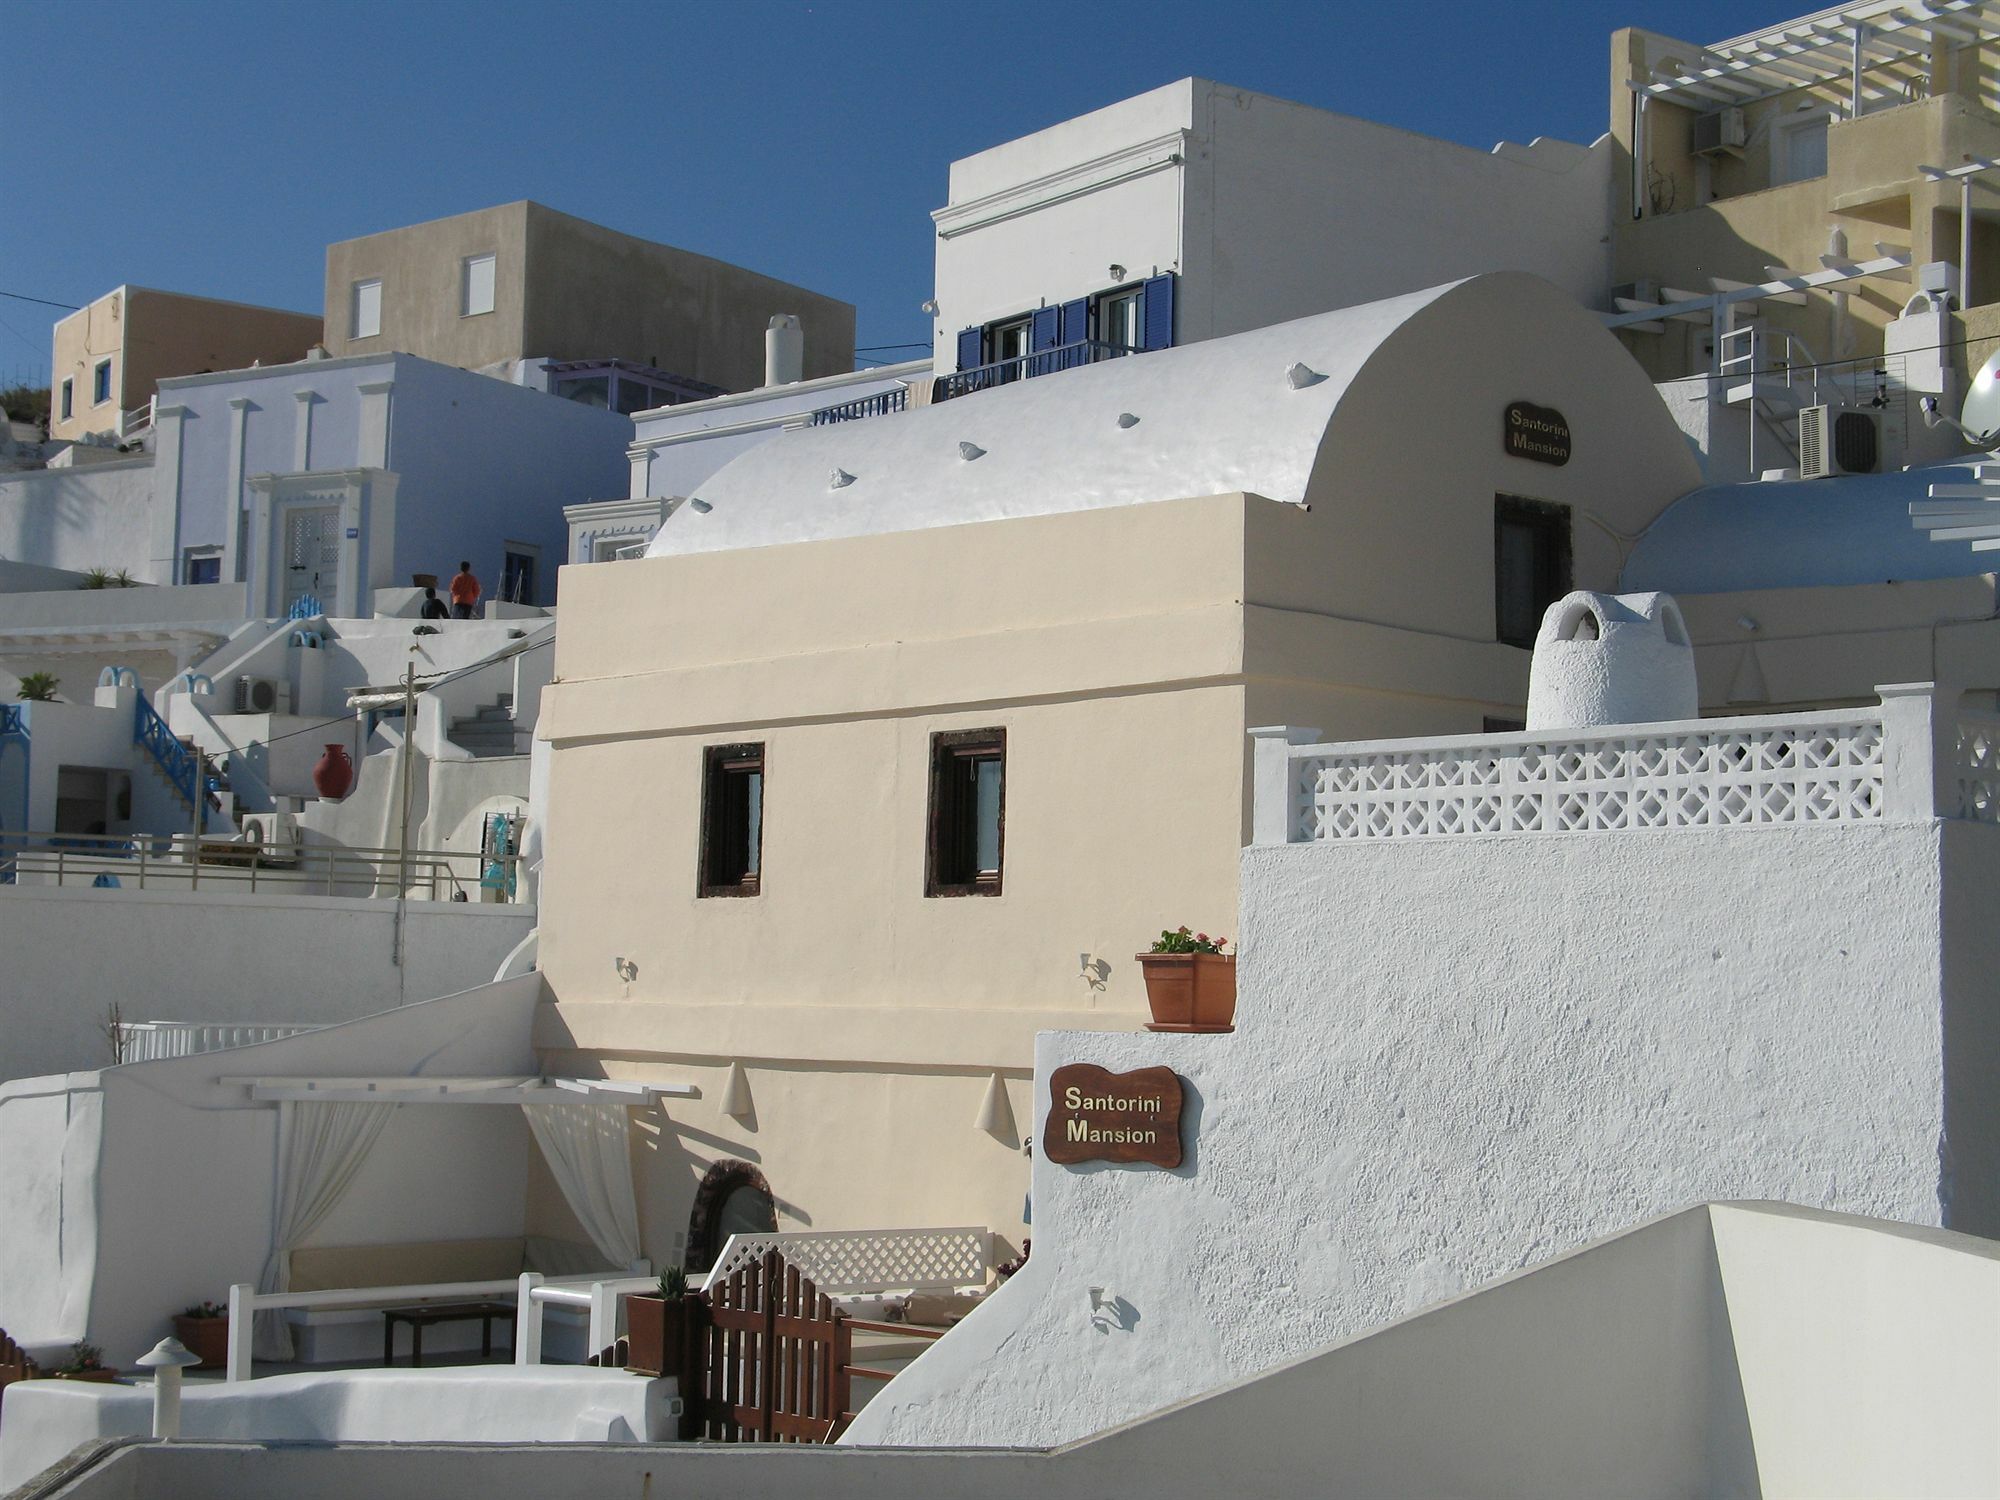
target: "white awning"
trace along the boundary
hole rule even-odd
[[[519,1105],[572,1097],[603,1103],[622,1101],[638,1106],[649,1105],[664,1097],[696,1097],[699,1091],[692,1084],[541,1076],[404,1076],[370,1077],[247,1076],[224,1075],[216,1080],[220,1085],[247,1087],[252,1101],[376,1102],[410,1104],[490,1104]]]
[[[1840,86],[1859,108],[1896,102],[1928,92],[1929,54],[1934,44],[1956,48],[2000,36],[2000,0],[1864,0],[1807,15],[1770,29],[1705,46],[1677,72],[1655,72],[1651,80],[1630,85],[1642,96],[1704,112],[1751,103],[1801,87]]]

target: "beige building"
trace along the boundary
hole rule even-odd
[[[1921,6],[1866,0],[1704,46],[1640,30],[1619,30],[1612,43],[1609,129],[1618,151],[1612,220],[1613,283],[1623,311],[1839,270],[1842,264],[1882,263],[1877,273],[1737,302],[1726,319],[1704,314],[1643,321],[1620,335],[1656,381],[1701,375],[1716,368],[1718,331],[1760,324],[1773,344],[1757,368],[1820,366],[1883,355],[1885,329],[1928,280],[1955,301],[1946,332],[1960,379],[2000,345],[2000,179],[1976,171],[1961,179],[1930,175],[2000,156],[2000,8],[1982,2]]]
[[[321,319],[313,315],[123,285],[56,323],[53,332],[50,437],[74,441],[90,436],[120,438],[135,434],[150,423],[150,406],[160,379],[300,360],[322,335]]]
[[[523,201],[335,243],[327,251],[325,305],[328,348],[337,356],[392,350],[494,374],[627,412],[760,385],[765,375],[764,331],[772,316],[795,313],[803,323],[806,379],[852,369],[855,313],[852,305],[711,258],[631,236]]]
[[[974,394],[947,404],[782,435],[733,462],[670,514],[645,561],[563,573],[562,634],[538,732],[550,745],[537,1042],[550,1069],[696,1083],[700,1096],[639,1118],[637,1176],[645,1253],[663,1264],[774,1207],[783,1228],[980,1224],[1021,1237],[1033,1035],[1040,1029],[1132,1029],[1146,1018],[1135,953],[1166,925],[1235,932],[1238,851],[1247,837],[1249,727],[1308,722],[1344,737],[1466,731],[1521,717],[1531,636],[1544,604],[1572,586],[1611,587],[1621,545],[1698,478],[1693,459],[1639,370],[1574,302],[1544,282],[1514,272]],[[1533,451],[1510,437],[1510,410],[1531,401],[1562,434]],[[575,1234],[551,1188],[548,1232]]]

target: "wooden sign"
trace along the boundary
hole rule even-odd
[[[1558,466],[1566,464],[1571,456],[1571,436],[1566,420],[1558,410],[1518,400],[1505,407],[1503,444],[1506,454]]]
[[[1142,1162],[1171,1168],[1182,1162],[1181,1124],[1183,1082],[1169,1067],[1157,1066],[1116,1074],[1091,1064],[1070,1064],[1057,1068],[1051,1076],[1051,1101],[1042,1146],[1047,1160],[1066,1165],[1095,1160],[1125,1163]]]

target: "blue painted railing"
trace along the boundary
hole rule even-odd
[[[0,704],[0,739],[17,737],[25,739],[29,737],[28,712],[24,706],[15,704]]]
[[[994,363],[963,370],[939,377],[933,382],[933,404],[976,391],[1141,352],[1136,348],[1095,341],[1081,341],[1037,351]]]
[[[813,412],[810,426],[820,426],[907,410],[909,394],[908,388],[900,386],[894,389],[877,393],[851,401],[819,409]]]
[[[134,742],[150,754],[173,788],[192,807],[199,806],[201,826],[205,829],[208,818],[207,788],[203,783],[200,757],[177,739],[144,694],[135,696]]]

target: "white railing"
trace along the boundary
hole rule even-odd
[[[587,1308],[589,1313],[586,1347],[587,1355],[593,1356],[612,1345],[619,1335],[622,1298],[628,1294],[653,1292],[659,1280],[651,1275],[594,1281],[586,1285],[548,1281],[538,1272],[525,1272],[518,1278],[515,1329],[515,1364],[539,1365],[542,1359],[544,1310],[550,1305]]]
[[[150,430],[155,424],[157,396],[153,396],[143,407],[130,410],[122,410],[118,416],[117,435],[121,440],[129,439]]]
[[[948,1290],[968,1286],[983,1286],[988,1276],[990,1233],[983,1226],[921,1229],[826,1231],[738,1234],[730,1236],[702,1284],[703,1288],[760,1259],[767,1249],[775,1248],[825,1295],[911,1290]]]
[[[128,1063],[202,1054],[278,1040],[318,1028],[311,1024],[260,1024],[139,1021],[119,1023],[120,1061]]]
[[[1314,743],[1319,731],[1285,727],[1250,731],[1257,744],[1255,843],[1354,841],[1490,834],[1591,833],[1635,829],[1788,825],[1938,817],[2000,821],[2000,717],[1956,714],[1953,697],[1921,684],[1878,688],[1880,707],[1860,710],[1624,725],[1602,728],[1340,744]]]

